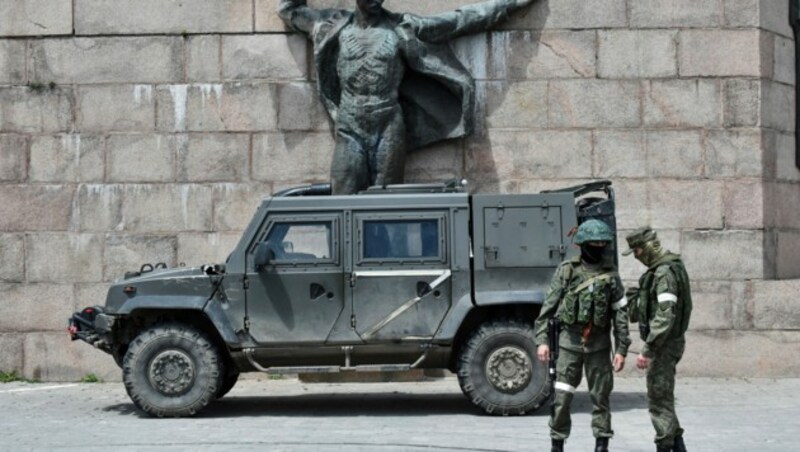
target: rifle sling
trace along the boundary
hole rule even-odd
[[[577,294],[594,283],[601,281],[607,281],[611,279],[616,276],[616,272],[610,272],[602,274],[593,277],[585,281],[579,285],[571,291],[573,294]]]

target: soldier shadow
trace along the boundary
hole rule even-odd
[[[610,399],[610,408],[612,413],[646,409],[648,406],[646,392],[612,392]],[[591,414],[593,407],[590,395],[587,390],[580,390],[576,392],[572,402],[570,411],[573,413],[586,413]]]

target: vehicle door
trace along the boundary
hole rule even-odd
[[[342,260],[340,245],[341,214],[298,214],[294,215],[270,215],[249,250],[251,256],[247,260],[247,310],[250,322],[250,334],[258,342],[273,345],[283,343],[324,343],[345,306],[343,287]],[[267,242],[272,251],[269,263],[262,268],[256,268],[253,255],[261,242]]]
[[[351,291],[353,318],[356,332],[367,343],[391,341],[427,341],[431,340],[449,309],[451,297],[451,273],[449,264],[448,241],[449,234],[447,210],[397,213],[376,213],[362,212],[353,214],[353,229]]]

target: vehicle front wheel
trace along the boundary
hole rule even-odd
[[[483,409],[486,413],[496,415],[522,415],[533,411],[540,407],[549,397],[547,367],[536,360],[536,347],[532,325],[517,320],[501,319],[485,323],[478,327],[462,348],[460,353],[457,372],[460,385],[463,392],[475,405]]]
[[[216,394],[216,399],[221,399],[234,387],[238,380],[240,373],[238,370],[233,369],[226,372],[223,377],[221,385],[218,390]]]
[[[140,334],[131,343],[123,361],[123,380],[127,392],[136,406],[149,415],[160,417],[173,417],[192,416],[214,400],[222,384],[222,361],[218,348],[205,334],[190,326],[178,323],[168,323],[154,326]]]

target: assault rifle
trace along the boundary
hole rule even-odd
[[[557,316],[553,316],[548,321],[548,344],[550,353],[549,354],[548,370],[550,381],[550,385],[552,401],[551,402],[551,417],[554,417],[555,413],[555,387],[557,376],[557,369],[556,369],[559,350],[560,321]]]
[[[640,313],[639,308],[640,303],[639,298],[641,294],[641,289],[637,287],[631,287],[626,290],[626,296],[631,304],[629,311],[631,314],[631,319],[634,321],[638,321],[638,326],[640,337],[643,341],[646,341],[650,332],[650,316],[651,316],[649,303],[646,303],[644,307],[644,313]],[[652,274],[648,274],[645,279],[647,286],[648,288],[652,280]],[[640,318],[640,314],[644,314],[645,318]]]
[[[640,321],[638,326],[641,340],[646,341],[649,336],[650,332],[650,327],[649,322],[644,321]]]

